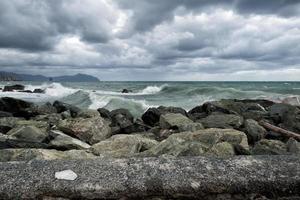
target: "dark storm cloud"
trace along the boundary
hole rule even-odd
[[[268,14],[288,16],[300,15],[300,11],[299,8],[300,2],[296,0],[228,0],[224,1],[216,0],[150,0],[118,0],[120,7],[127,9],[133,12],[133,15],[131,19],[131,25],[134,30],[139,31],[147,31],[151,29],[155,26],[162,23],[163,21],[172,20],[176,11],[180,12],[180,8],[183,9],[181,12],[201,12],[218,8],[223,8],[235,10],[241,14]]]
[[[71,74],[80,72],[97,75],[103,80],[121,79],[134,80],[152,79],[181,80],[197,80],[198,77],[216,80],[220,77],[242,79],[261,71],[277,72],[271,78],[281,78],[284,73],[287,80],[291,74],[295,77],[300,76],[300,1],[294,0],[145,0],[0,0],[0,70],[38,74],[58,75],[62,73]]]

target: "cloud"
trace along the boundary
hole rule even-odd
[[[300,6],[298,1],[280,0],[265,1],[253,0],[231,0],[227,1],[211,0],[155,0],[151,1],[141,0],[84,0],[59,0],[55,1],[37,0],[2,0],[0,4],[0,70],[37,74],[56,75],[64,74],[85,73],[96,75],[103,80],[216,80],[228,78],[234,80],[243,79],[255,79],[254,73],[260,74],[257,78],[269,77],[263,75],[269,71],[275,72],[272,78],[283,79],[296,79],[291,73],[299,74],[300,68]]]

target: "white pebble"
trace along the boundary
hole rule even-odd
[[[55,172],[55,177],[56,179],[69,180],[73,181],[74,180],[78,177],[76,173],[71,170],[63,170],[65,171]]]

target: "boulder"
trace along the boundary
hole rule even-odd
[[[230,128],[239,129],[243,124],[243,118],[240,116],[232,114],[213,113],[213,114],[210,115],[202,119],[198,120],[198,122],[202,123],[202,125],[206,128]]]
[[[15,127],[21,127],[32,126],[36,127],[45,133],[49,131],[50,127],[49,123],[45,121],[41,121],[29,120],[17,120],[15,123]]]
[[[263,139],[256,143],[252,150],[252,153],[255,155],[274,155],[287,154],[287,148],[286,144],[280,141],[276,140],[271,140]]]
[[[291,105],[296,106],[300,106],[300,101],[299,97],[295,96],[291,97],[288,97],[282,100],[282,103]]]
[[[28,93],[32,93],[32,91],[30,90],[21,90],[17,92]]]
[[[98,117],[100,116],[100,114],[97,110],[93,110],[89,109],[87,110],[82,110],[78,113],[77,117],[85,118],[89,118]]]
[[[269,114],[274,123],[280,125],[282,128],[287,129],[291,131],[298,132],[300,132],[300,108],[298,108],[298,107],[286,104],[274,104],[273,106],[269,107]]]
[[[39,160],[71,160],[92,159],[96,157],[94,155],[83,150],[79,150],[61,151],[46,149],[4,149],[0,150],[0,162],[22,161]]]
[[[187,117],[179,113],[167,113],[160,116],[159,124],[162,129],[179,129],[179,127],[186,124],[190,124],[194,122]]]
[[[151,128],[150,127],[144,124],[141,120],[137,119],[135,122],[130,125],[119,130],[119,133],[132,134],[130,133],[144,132]]]
[[[208,156],[222,157],[222,158],[234,156],[235,154],[235,149],[233,145],[228,142],[222,142],[214,145],[204,154]]]
[[[34,89],[33,93],[45,93],[45,90],[38,88],[36,89]]]
[[[5,135],[0,133],[0,149],[17,148],[42,148],[47,149],[49,146],[46,144],[39,142],[34,142],[26,140],[20,139],[18,139],[10,135]]]
[[[184,108],[169,106],[170,107],[160,106],[157,108],[161,113],[161,114],[172,113],[177,113],[181,114],[185,116],[187,116],[187,114],[186,110],[182,109]]]
[[[203,125],[200,123],[194,123],[192,120],[185,116],[179,113],[168,113],[160,116],[160,118],[159,125],[160,123],[160,128],[165,129],[172,129],[180,131],[178,132],[190,131],[194,131],[198,130],[203,129]]]
[[[124,89],[123,88],[122,93],[132,93],[133,91],[128,89]]]
[[[107,119],[111,119],[110,115],[110,111],[104,108],[100,108],[96,110],[100,113],[100,115],[101,117]]]
[[[13,115],[11,113],[3,111],[0,111],[0,118],[7,117],[13,117]]]
[[[22,120],[22,119],[14,117],[2,117],[4,118],[0,118],[0,133],[6,133],[14,127],[16,126],[17,121]]]
[[[133,116],[129,111],[130,110],[124,109],[120,108],[122,109],[116,109],[111,111],[110,114],[112,121],[113,124],[123,123],[118,121],[120,117],[121,115],[123,120],[124,119],[129,122],[133,122],[134,121],[134,117]]]
[[[244,121],[245,132],[248,138],[249,143],[253,144],[258,141],[265,137],[267,133],[267,132],[263,127],[258,124],[258,122],[252,119],[248,119]]]
[[[191,152],[203,152],[203,154],[194,154],[192,153],[187,155],[200,156],[198,155],[203,155],[211,149],[215,145],[222,142],[227,142],[233,145],[233,146],[238,145],[242,148],[249,149],[247,138],[245,133],[232,129],[203,129],[205,130],[200,130],[193,132],[189,132],[175,133],[169,136],[169,137],[150,149],[140,154],[143,156],[157,156],[166,154],[169,155],[181,155],[181,152],[188,152],[187,146],[189,146],[189,143],[200,143],[195,146],[200,147],[203,150],[195,151]]]
[[[52,130],[49,134],[53,139],[49,142],[50,147],[60,150],[64,150],[81,149],[87,149],[91,147],[90,145],[82,141],[65,134],[61,132],[56,130]]]
[[[158,144],[159,143],[155,140],[151,139],[138,134],[134,134],[130,135],[115,135],[108,139],[93,145],[91,149],[94,154],[97,155],[105,156],[110,157],[117,157],[117,158],[134,156],[136,154],[142,151],[145,151]]]
[[[161,112],[156,108],[150,108],[142,115],[142,119],[144,123],[148,125],[153,127],[154,126],[158,124],[160,118]]]
[[[7,132],[7,135],[11,136],[18,139],[23,140],[34,142],[43,142],[47,137],[48,136],[47,133],[46,133],[34,126],[23,126],[15,128],[14,128]]]
[[[103,118],[99,117],[96,117],[92,118],[71,118],[60,121],[58,125],[58,129],[69,135],[76,137],[83,141],[87,142],[90,144],[94,144],[101,141],[106,139],[111,136],[111,130],[108,124]]]
[[[5,86],[4,87],[3,92],[9,91],[20,90],[24,90],[25,88],[25,86],[24,85],[16,84],[17,85]]]
[[[48,103],[50,102],[46,103],[42,105],[34,105],[29,108],[26,109],[26,111],[30,112],[34,116],[39,115],[43,115],[57,113],[57,111],[55,107],[50,103]]]
[[[300,152],[300,142],[299,142],[296,140],[292,138],[291,138],[287,141],[286,146],[287,144],[287,151],[292,154],[298,154],[299,156]]]
[[[0,111],[3,111],[11,113],[15,115],[17,115],[17,117],[22,117],[21,115],[25,110],[26,109],[32,106],[33,106],[33,104],[29,102],[13,98],[9,97],[2,97],[4,98],[0,98]]]
[[[81,109],[77,107],[69,104],[64,103],[59,101],[55,101],[53,104],[53,105],[57,110],[58,113],[61,113],[66,111],[70,111],[72,117],[76,117],[81,110],[79,110]]]
[[[43,121],[48,123],[51,127],[53,126],[57,126],[60,120],[62,120],[62,118],[61,114],[55,113],[51,114],[41,115],[37,115],[37,116],[33,118],[33,120],[38,121]]]

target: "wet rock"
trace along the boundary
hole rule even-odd
[[[296,140],[292,138],[291,138],[287,141],[286,146],[287,144],[287,151],[292,154],[300,154],[300,143]]]
[[[24,115],[27,113],[22,113],[28,108],[32,106],[33,106],[33,104],[29,102],[13,98],[9,97],[2,97],[4,98],[0,98],[0,111],[3,111],[11,113],[15,116],[18,117],[23,117],[22,114]],[[25,117],[27,117],[26,115]]]
[[[7,135],[11,136],[18,139],[23,140],[34,142],[43,142],[47,137],[48,136],[47,133],[46,133],[34,126],[23,126],[15,128],[14,128],[7,132]]]
[[[267,132],[263,127],[258,124],[258,122],[252,119],[246,119],[244,123],[245,128],[245,132],[247,135],[249,143],[253,144],[258,141],[265,137],[267,133]]]
[[[122,109],[116,109],[111,111],[110,114],[112,121],[113,125],[114,124],[120,125],[120,128],[122,123],[121,121],[117,121],[120,119],[120,115],[121,117],[122,115],[121,120],[123,120],[123,119],[129,122],[132,122],[133,124],[134,119],[133,115],[128,111],[130,110],[124,109],[120,108]]]
[[[150,126],[154,126],[158,124],[160,118],[161,112],[156,108],[149,108],[142,116],[142,121],[143,119],[144,123]]]
[[[128,89],[124,89],[123,88],[122,93],[132,93],[133,91]]]
[[[92,159],[96,157],[94,155],[83,150],[79,150],[61,151],[46,149],[4,149],[0,150],[0,162],[21,161],[40,160],[71,160]]]
[[[169,155],[181,155],[177,152],[184,152],[188,151],[187,146],[189,146],[188,143],[193,143],[195,142],[202,143],[197,145],[198,147],[201,146],[201,150],[197,152],[203,152],[203,154],[197,154],[202,155],[210,149],[215,145],[222,142],[227,142],[233,145],[239,145],[245,149],[249,149],[248,143],[246,135],[242,132],[232,129],[203,129],[205,130],[200,130],[193,132],[174,133],[154,147],[140,154],[146,156],[157,156],[166,154]],[[197,156],[194,153],[193,156]]]
[[[130,133],[144,132],[151,128],[150,127],[146,125],[140,120],[136,120],[135,122],[128,126],[124,128],[120,129],[119,133],[132,134]]]
[[[138,134],[133,134],[131,135],[115,135],[108,139],[100,142],[92,146],[92,152],[97,155],[112,157],[117,157],[117,158],[134,156],[135,154],[149,149],[159,143],[155,140],[151,139]]]
[[[237,115],[231,114],[214,113],[204,118],[197,121],[203,124],[202,125],[206,128],[231,128],[238,129],[242,126],[243,122],[243,118]]]
[[[60,150],[64,150],[81,149],[87,149],[91,147],[90,145],[82,141],[65,134],[59,131],[53,130],[49,133],[52,138],[54,138],[50,141],[49,145],[53,148]]]
[[[280,141],[276,140],[271,140],[263,139],[256,143],[252,150],[252,153],[255,155],[274,155],[287,154],[287,148],[286,144]]]
[[[111,130],[108,124],[103,118],[99,117],[96,117],[92,118],[71,118],[60,121],[58,125],[58,129],[69,135],[76,137],[83,141],[87,142],[90,144],[94,144],[101,141],[106,139],[111,136]]]
[[[11,91],[18,90],[24,90],[25,88],[25,86],[24,85],[16,84],[17,85],[5,86],[4,87],[3,92]]]
[[[96,110],[100,113],[100,115],[101,117],[107,119],[111,119],[110,115],[110,111],[104,108],[100,108]]]
[[[97,110],[93,110],[87,109],[89,110],[82,110],[78,113],[77,117],[85,118],[89,118],[98,117],[100,116],[100,114]]]
[[[38,88],[36,89],[34,89],[33,93],[45,93],[45,90]]]
[[[68,104],[58,101],[55,101],[53,104],[54,107],[56,108],[58,113],[63,113],[61,112],[69,111],[72,117],[76,117],[81,110],[78,107]]]
[[[17,92],[28,93],[32,93],[32,91],[30,90],[21,90]]]

